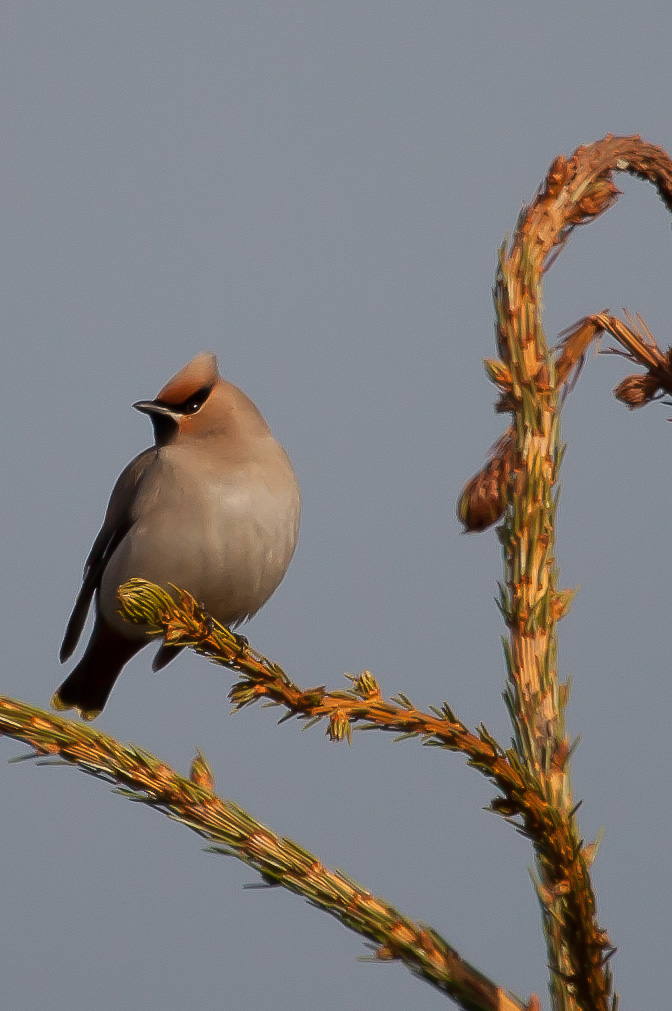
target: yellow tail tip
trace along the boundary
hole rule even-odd
[[[95,720],[99,716],[103,709],[95,709],[87,710],[79,708],[77,710],[82,720],[89,722]]]
[[[52,697],[50,703],[51,708],[59,712],[75,709],[81,719],[88,722],[95,720],[101,713],[102,709],[85,709],[63,702],[57,690]]]
[[[63,702],[57,690],[53,695],[50,701],[50,706],[53,710],[58,711],[64,711],[73,708],[73,707]]]

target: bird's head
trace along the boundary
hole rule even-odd
[[[268,434],[269,428],[254,404],[243,392],[220,376],[215,355],[209,351],[198,355],[173,376],[152,401],[140,401],[133,404],[136,409],[149,415],[153,423],[156,445],[162,446],[178,441],[198,440],[210,437],[228,438],[232,440]]]

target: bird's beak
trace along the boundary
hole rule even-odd
[[[155,401],[140,401],[131,405],[137,410],[150,416],[155,415],[162,415],[174,418],[175,416],[174,412],[168,407]]]
[[[168,406],[158,401],[140,401],[131,405],[137,410],[148,415],[153,425],[155,441],[157,446],[162,446],[172,441],[180,427],[181,415],[175,412]]]

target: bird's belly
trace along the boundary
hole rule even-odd
[[[130,578],[139,577],[166,587],[171,584],[188,591],[212,616],[225,625],[236,625],[256,612],[266,602],[283,578],[295,548],[298,524],[298,503],[293,496],[273,494],[265,485],[215,488],[206,495],[182,491],[177,500],[165,501],[133,526],[110,559],[101,582],[100,603],[105,620],[128,638],[132,628],[118,613],[117,588]]]

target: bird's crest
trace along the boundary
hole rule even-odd
[[[210,352],[203,352],[195,357],[170,379],[158,394],[157,400],[169,405],[178,405],[197,392],[213,385],[219,378],[216,356]]]

